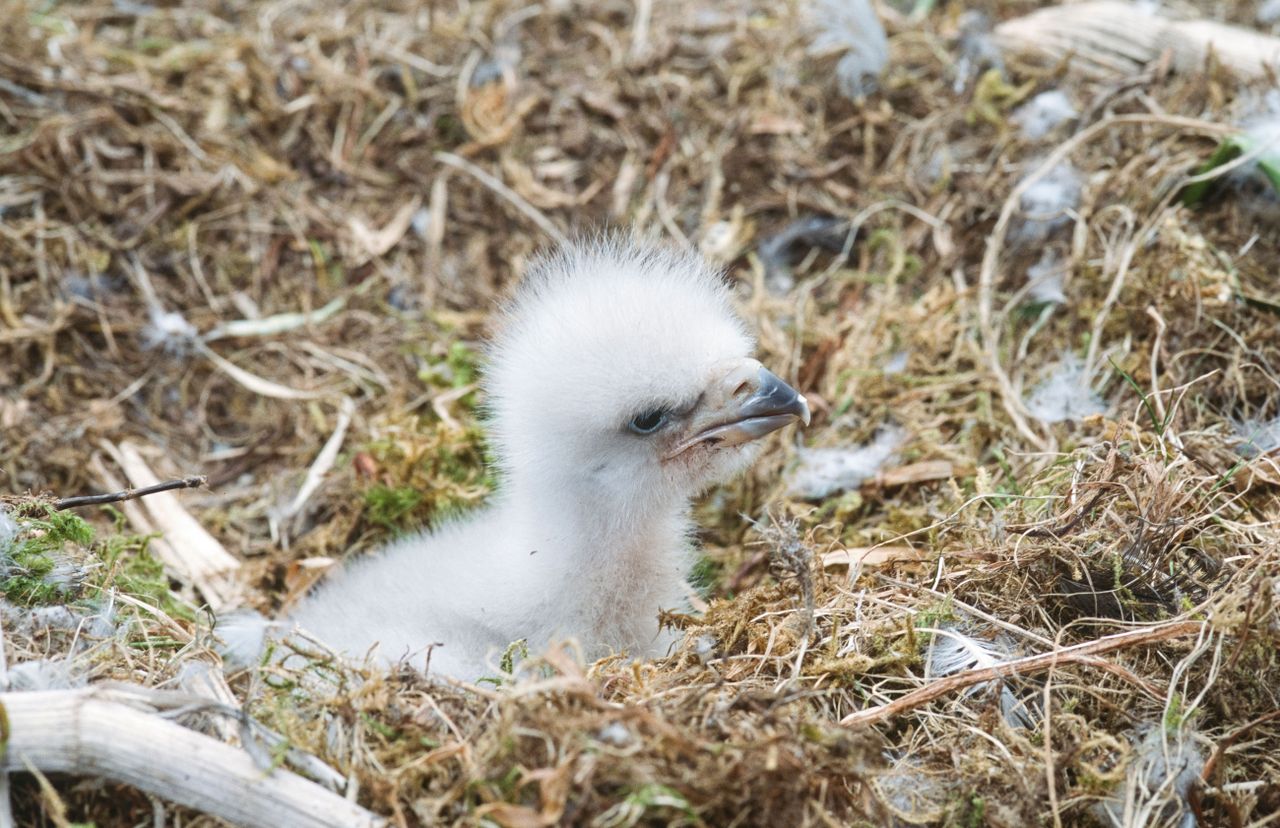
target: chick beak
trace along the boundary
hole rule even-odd
[[[689,436],[678,442],[665,458],[670,459],[699,444],[708,444],[715,447],[734,446],[760,438],[796,420],[807,426],[811,420],[806,398],[755,360],[745,360],[737,364],[709,387],[700,406],[693,413],[688,430]]]

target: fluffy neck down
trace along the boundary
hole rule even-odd
[[[497,506],[521,517],[514,522],[529,528],[525,570],[530,579],[546,586],[535,594],[527,591],[528,579],[519,590],[522,595],[538,594],[539,599],[525,609],[527,629],[543,643],[570,634],[581,640],[588,658],[601,657],[611,651],[624,651],[633,656],[659,655],[671,641],[660,633],[657,619],[660,609],[683,610],[688,606],[689,587],[685,576],[692,564],[689,504],[675,500],[638,504],[612,502],[580,481],[577,486],[515,487]]]

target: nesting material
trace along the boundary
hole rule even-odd
[[[0,556],[7,555],[11,547],[17,538],[19,531],[19,527],[17,522],[3,505],[0,505]]]
[[[929,647],[928,665],[931,675],[944,676],[968,670],[996,667],[1013,659],[1010,642],[1000,635],[981,639],[957,626],[934,629],[934,638]],[[1019,698],[1004,681],[974,684],[964,692],[970,698],[991,692],[993,684],[998,696],[1001,716],[1008,725],[1024,728],[1032,726],[1033,718],[1025,700]]]
[[[835,70],[837,87],[849,99],[859,99],[875,89],[889,62],[889,48],[887,36],[870,0],[809,0],[809,24],[813,32],[808,48],[812,55],[835,55],[838,59]]]
[[[856,488],[875,476],[893,456],[906,439],[906,432],[899,427],[889,426],[879,431],[869,443],[860,446],[805,449],[799,451],[797,466],[790,472],[787,485],[788,491],[792,496],[808,499],[820,499],[842,491]]]
[[[146,533],[154,527],[166,543],[158,547],[165,562],[177,576],[195,583],[213,608],[220,609],[234,602],[238,589],[236,575],[241,563],[190,514],[177,496],[167,491],[148,496],[143,502],[148,520],[137,528]],[[109,448],[133,487],[155,486],[160,481],[136,446],[127,442]]]
[[[1071,163],[1065,161],[1056,165],[1030,185],[1022,194],[1019,204],[1022,216],[1021,222],[1014,234],[1015,238],[1029,245],[1043,242],[1053,233],[1067,226],[1071,219],[1071,213],[1079,206],[1083,184],[1079,172]],[[1027,166],[1033,170],[1039,167],[1039,162],[1033,162]]]
[[[57,659],[38,659],[10,665],[8,669],[8,689],[15,691],[36,691],[72,689],[83,686],[88,682],[83,670],[67,657]]]
[[[1123,784],[1108,797],[1094,806],[1093,813],[1104,825],[1119,828],[1130,825],[1162,825],[1192,828],[1199,824],[1192,800],[1203,783],[1202,775],[1206,761],[1201,735],[1192,728],[1178,725],[1147,724],[1131,748],[1124,771]]]
[[[1001,52],[993,46],[1024,11],[1075,12],[1080,3],[879,3],[894,63],[846,96],[833,72],[853,49],[811,54],[810,5],[700,0],[683,3],[351,3],[311,0],[280,13],[248,0],[190,6],[90,0],[29,5],[0,35],[0,248],[0,508],[31,572],[29,523],[58,498],[130,487],[106,446],[133,442],[156,477],[207,475],[209,488],[176,494],[181,507],[234,559],[251,655],[218,657],[228,609],[179,565],[194,547],[182,531],[159,534],[145,499],[76,510],[96,534],[64,549],[84,571],[71,593],[7,573],[0,611],[6,667],[54,685],[69,658],[77,687],[6,694],[8,778],[15,824],[152,825],[252,820],[218,810],[256,790],[264,824],[296,825],[270,784],[288,771],[339,797],[328,819],[353,805],[402,825],[1082,825],[1143,812],[1159,824],[1247,825],[1273,818],[1280,735],[1274,700],[1280,681],[1280,477],[1267,426],[1280,410],[1275,231],[1249,192],[1219,184],[1188,208],[1171,189],[1266,114],[1266,77],[1241,90],[1233,67],[1189,68],[1142,45],[1143,30],[1096,18],[1083,43],[1062,26],[1045,52]],[[807,395],[814,415],[805,446],[861,448],[873,423],[896,422],[911,438],[868,485],[807,500],[788,493],[795,440],[771,437],[745,475],[693,501],[699,593],[662,608],[670,652],[595,660],[574,642],[505,648],[476,687],[401,666],[346,664],[316,642],[288,634],[254,659],[258,633],[308,595],[322,562],[352,559],[476,508],[501,492],[480,371],[499,307],[554,238],[614,223],[719,260],[736,311],[757,334],[760,360]],[[75,728],[113,728],[87,749],[148,736],[127,779],[98,763],[35,780],[16,751],[69,739]],[[1022,397],[1077,352],[1100,374],[1066,389],[1083,401],[1104,387],[1110,415],[1049,423],[1028,413]],[[212,742],[247,772],[208,802],[157,785],[157,780],[209,781],[202,741],[172,757],[169,727]],[[1049,157],[1071,164],[1082,198],[1021,203],[1014,188]],[[1030,140],[1014,122],[1018,109],[1049,88],[1063,92],[1081,114]],[[31,736],[13,714],[54,709],[49,693],[115,693],[127,691]],[[154,306],[206,334],[183,360],[144,344]],[[957,627],[997,651],[969,654],[944,676],[930,664],[931,631]],[[1028,288],[1028,270],[1070,262],[1065,303]],[[1027,726],[1009,726],[999,702],[1006,688],[1036,712]],[[1164,735],[1164,767],[1138,756],[1149,724]],[[794,525],[799,543],[766,535],[767,514]],[[1249,21],[1258,4],[1221,4],[1222,20]],[[550,417],[582,401],[578,393],[540,413]],[[1204,765],[1175,745],[1185,735]]]
[[[1040,259],[1027,270],[1028,297],[1033,303],[1044,304],[1064,304],[1067,300],[1064,285],[1069,265],[1060,259],[1058,253],[1051,248],[1046,248],[1042,253]]]
[[[1092,389],[1090,377],[1086,374],[1083,362],[1073,355],[1068,355],[1047,372],[1045,376],[1026,398],[1025,405],[1032,415],[1045,422],[1054,423],[1069,421],[1078,421],[1087,417],[1105,413],[1107,409],[1106,401]]]
[[[881,369],[885,375],[894,375],[902,373],[908,368],[910,354],[906,351],[897,351],[890,356],[883,364]]]
[[[1247,457],[1256,457],[1271,454],[1280,448],[1280,417],[1266,419],[1248,419],[1234,423],[1234,430],[1240,441],[1237,447],[1238,452]]]
[[[1054,89],[1039,94],[1013,112],[1011,119],[1019,128],[1025,138],[1032,141],[1041,139],[1061,125],[1078,117],[1078,113],[1067,94],[1062,89]]]
[[[961,13],[958,20],[959,33],[958,58],[955,65],[952,91],[958,95],[977,77],[991,68],[1003,73],[1004,65],[1002,52],[993,35],[991,16],[982,10],[970,8]]]
[[[193,351],[200,332],[181,313],[173,311],[164,311],[153,307],[150,311],[150,323],[142,330],[143,347],[149,349],[160,349],[172,356],[183,356]]]
[[[1265,164],[1270,166],[1273,170],[1280,169],[1280,90],[1271,89],[1267,91],[1262,97],[1254,112],[1245,116],[1241,123],[1244,130],[1244,150],[1252,155],[1253,159],[1247,167],[1248,172],[1255,173],[1260,165]]]
[[[255,667],[263,656],[269,635],[275,632],[283,632],[288,625],[273,621],[256,611],[248,608],[219,615],[215,631],[220,643],[218,650],[226,667],[232,671]]]
[[[46,773],[89,773],[117,782],[122,782],[239,825],[266,827],[279,825],[321,828],[334,825],[381,826],[385,821],[341,797],[283,769],[264,774],[244,752],[179,726],[147,709],[148,703],[167,702],[170,707],[177,705],[163,695],[89,689],[0,693],[0,702],[5,708],[8,734],[2,769],[7,772],[34,768]]]

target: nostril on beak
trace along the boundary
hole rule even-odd
[[[755,391],[755,386],[748,380],[742,380],[732,392],[732,397],[736,399],[750,394]]]

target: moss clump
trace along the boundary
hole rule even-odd
[[[117,533],[101,543],[100,553],[105,565],[104,576],[100,585],[104,588],[112,588],[146,603],[160,608],[171,616],[188,620],[194,620],[194,610],[187,604],[175,598],[170,588],[170,580],[164,572],[162,563],[150,553],[151,536],[123,534],[123,516],[117,513]]]
[[[478,352],[463,342],[454,341],[441,353],[439,348],[433,349],[434,353],[426,355],[427,365],[419,371],[419,379],[428,386],[439,388],[461,388],[474,384],[478,379],[480,359]],[[469,410],[474,404],[474,393],[469,393],[459,399]]]
[[[31,513],[17,517],[18,533],[10,548],[0,551],[0,571],[3,575],[3,591],[6,598],[17,605],[29,607],[61,602],[67,599],[72,588],[70,582],[54,577],[67,543],[86,548],[93,540],[93,531],[86,522],[72,514],[39,506],[31,508]]]
[[[30,607],[57,603],[66,596],[64,591],[58,584],[45,580],[54,567],[54,561],[46,555],[15,556],[9,574],[5,576],[4,594],[8,600],[21,606]]]
[[[363,492],[364,520],[377,527],[395,533],[435,524],[473,508],[494,488],[495,482],[486,459],[484,434],[478,427],[451,428],[442,424],[433,429],[416,424],[392,436],[367,446],[363,450],[372,457],[381,471],[380,478]]]
[[[411,515],[423,501],[423,494],[414,488],[402,486],[396,487],[378,484],[368,489],[364,495],[366,519],[372,523],[390,530],[403,529],[406,516]]]

